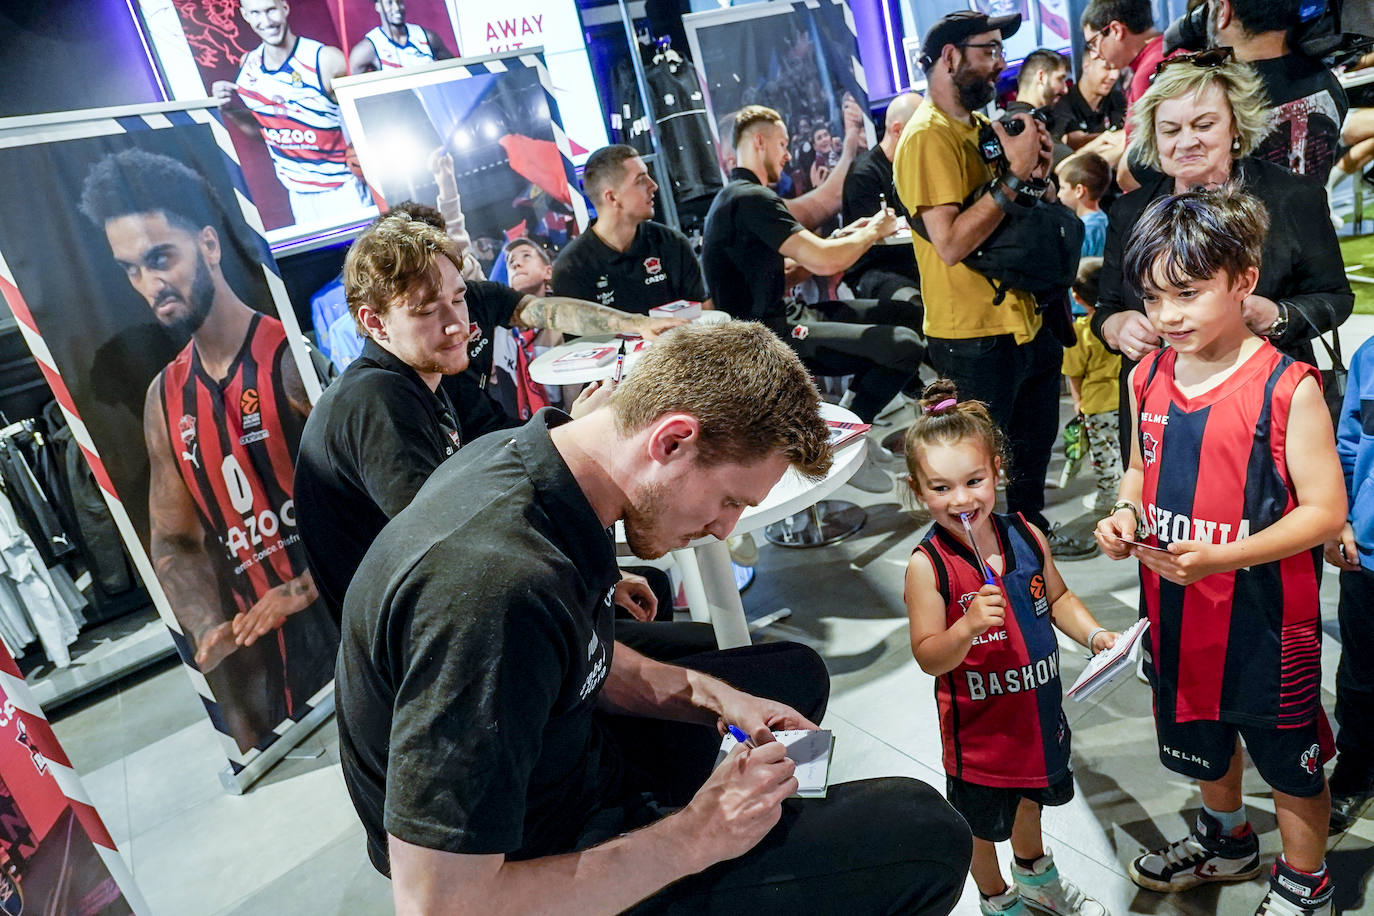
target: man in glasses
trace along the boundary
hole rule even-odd
[[[894,184],[906,209],[923,223],[925,233],[912,236],[920,275],[929,358],[940,374],[955,381],[962,396],[984,401],[1009,440],[1012,470],[1007,492],[1009,506],[1046,530],[1056,559],[1092,556],[1096,548],[1050,527],[1044,515],[1044,480],[1056,434],[1062,346],[1044,323],[1031,294],[1010,289],[998,304],[990,280],[962,263],[1024,199],[1045,193],[1053,146],[1045,127],[1025,113],[1013,115],[1024,128],[1012,137],[998,121],[991,125],[1005,153],[1006,167],[995,183],[992,169],[979,150],[979,133],[988,122],[976,111],[992,100],[998,75],[1004,69],[1003,44],[1022,23],[1019,15],[992,17],[980,12],[962,11],[947,15],[933,26],[923,44],[921,62],[929,82],[928,93],[902,134],[894,156]],[[992,182],[992,191],[965,205],[974,191]]]
[[[1129,113],[1135,102],[1149,87],[1156,69],[1166,55],[1162,33],[1155,27],[1151,0],[1091,0],[1081,18],[1086,54],[1100,58],[1117,68],[1130,71],[1126,81],[1126,132],[1129,137]],[[1130,170],[1130,156],[1121,156],[1117,169],[1117,181],[1123,193],[1139,187],[1140,183]]]

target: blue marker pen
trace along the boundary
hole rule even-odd
[[[730,734],[739,743],[749,748],[755,747],[754,743],[744,731],[735,725],[731,724],[727,726],[727,730]]]
[[[971,547],[977,559],[984,576],[985,584],[990,585],[996,585],[994,575],[982,556],[976,543],[967,513],[960,513],[959,517],[968,538]]]

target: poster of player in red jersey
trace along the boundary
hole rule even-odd
[[[11,204],[0,216],[0,287],[95,473],[135,562],[218,729],[236,773],[329,697],[338,630],[320,603],[299,543],[292,494],[298,436],[320,387],[279,277],[232,159],[225,155],[226,131],[207,106],[182,110],[171,104],[166,112],[87,117],[77,113],[54,142],[44,129],[0,131],[0,169],[27,179],[10,187]]]

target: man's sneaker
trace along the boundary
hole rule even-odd
[[[1329,916],[1332,912],[1332,902],[1334,887],[1329,871],[1318,877],[1297,871],[1286,865],[1281,858],[1275,861],[1271,874],[1269,891],[1255,912],[1255,916]]]
[[[1028,870],[1014,863],[1011,868],[1014,886],[1027,905],[1042,912],[1062,916],[1109,916],[1107,909],[1099,902],[1083,893],[1076,885],[1060,876],[1051,854],[1040,857]]]
[[[1248,824],[1240,836],[1224,836],[1217,820],[1204,812],[1199,812],[1193,833],[1162,850],[1138,856],[1129,866],[1129,875],[1136,884],[1147,889],[1163,892],[1181,891],[1207,882],[1236,882],[1248,880],[1261,874],[1258,839]]]
[[[1029,916],[1029,912],[1014,885],[1002,893],[992,897],[984,897],[980,895],[979,902],[980,913],[984,916]]]
[[[1066,534],[1061,525],[1055,523],[1046,534],[1048,544],[1051,554],[1055,560],[1069,561],[1089,558],[1097,554],[1098,548],[1095,542],[1091,540],[1074,538]]]

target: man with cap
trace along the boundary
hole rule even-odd
[[[994,304],[995,291],[989,280],[962,263],[1021,202],[1052,192],[1047,181],[1053,144],[1044,126],[1024,113],[1013,115],[1025,128],[1013,137],[996,121],[991,126],[1005,150],[1006,166],[988,193],[965,205],[972,192],[994,181],[994,172],[979,153],[978,134],[988,120],[976,112],[994,98],[996,79],[1005,66],[1002,42],[1019,28],[1020,15],[993,17],[977,11],[959,11],[943,17],[932,27],[923,44],[921,61],[930,83],[927,94],[899,140],[894,158],[894,182],[901,201],[925,229],[912,234],[925,309],[924,325],[930,360],[940,374],[955,381],[962,397],[983,400],[1008,439],[1011,462],[1007,493],[1009,507],[1045,531],[1057,559],[1085,558],[1097,551],[1091,543],[1069,538],[1044,518],[1044,481],[1057,431],[1062,346],[1043,323],[1032,295],[1011,289],[1000,304]]]

